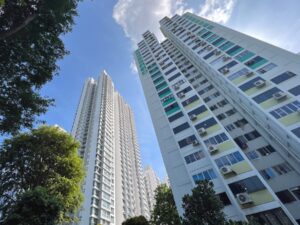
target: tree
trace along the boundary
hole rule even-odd
[[[213,188],[213,183],[207,180],[203,180],[198,182],[196,187],[192,191],[191,195],[188,194],[183,197],[183,207],[185,211],[183,218],[183,225],[217,225],[215,224],[222,225],[257,225],[256,221],[251,217],[250,223],[243,221],[238,221],[226,220],[225,215],[222,210],[225,207],[217,196]]]
[[[222,212],[223,206],[222,202],[218,198],[215,193],[213,189],[213,183],[209,181],[205,180],[199,182],[196,187],[192,191],[191,195],[188,194],[183,197],[183,209],[185,210],[184,215],[183,221],[183,225],[213,225],[217,224],[220,225],[224,225],[226,221],[225,216],[226,215]]]
[[[53,100],[47,97],[41,96],[39,92],[43,85],[52,79],[58,70],[56,62],[68,53],[61,39],[62,35],[70,31],[74,22],[73,18],[76,14],[76,8],[79,0],[8,0],[1,6],[0,21],[0,106],[0,134],[9,133],[15,134],[22,128],[32,128],[37,116],[45,113],[48,107],[53,104]]]
[[[0,224],[5,225],[13,225],[11,224],[18,225],[56,225],[59,219],[59,213],[63,207],[59,201],[54,197],[48,194],[46,189],[41,187],[36,188],[28,191],[22,194],[17,198],[16,203],[12,208],[10,213],[7,218],[4,222]]]
[[[165,184],[162,184],[157,187],[155,191],[155,200],[156,202],[151,217],[151,224],[156,225],[180,225],[181,223],[180,218],[178,214],[173,196],[171,189]]]
[[[48,194],[56,198],[58,202],[63,205],[60,212],[60,221],[67,221],[71,219],[70,216],[77,210],[81,203],[83,198],[81,191],[81,186],[84,175],[84,171],[82,159],[78,156],[77,152],[79,144],[74,138],[60,128],[47,126],[43,126],[30,132],[19,134],[9,139],[5,140],[0,150],[0,200],[1,204],[0,209],[3,213],[3,217],[5,220],[17,203],[17,197],[28,191],[31,191],[40,186],[46,189]]]
[[[149,225],[149,223],[145,217],[143,216],[140,216],[136,217],[130,218],[123,222],[122,225]]]

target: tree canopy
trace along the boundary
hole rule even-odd
[[[181,223],[180,218],[178,214],[173,196],[171,189],[165,184],[162,184],[157,187],[155,191],[155,201],[156,201],[151,217],[151,224],[156,225],[180,225]]]
[[[57,127],[41,126],[40,128],[34,129],[30,132],[19,134],[9,139],[5,140],[0,150],[0,202],[2,202],[0,209],[3,213],[4,220],[10,214],[18,197],[27,191],[33,190],[38,187],[42,187],[47,189],[47,193],[55,197],[58,202],[62,203],[63,206],[60,212],[60,220],[68,221],[70,215],[75,212],[82,202],[83,197],[81,191],[81,186],[84,175],[84,171],[82,159],[78,156],[77,152],[79,144],[74,138],[64,131]]]
[[[8,0],[1,6],[0,21],[0,60],[1,64],[0,71],[0,134],[9,133],[16,133],[22,128],[32,128],[37,116],[45,113],[48,107],[53,104],[53,100],[47,97],[41,96],[39,91],[44,84],[51,80],[58,70],[56,62],[68,53],[61,39],[61,35],[70,31],[74,23],[73,19],[76,14],[76,8],[79,0]]]
[[[143,216],[140,216],[136,217],[130,218],[123,222],[122,225],[150,225],[146,218]]]

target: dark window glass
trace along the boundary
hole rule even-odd
[[[278,84],[295,76],[296,76],[296,74],[289,71],[287,71],[277,76],[270,80],[276,84]]]
[[[189,123],[185,122],[187,123],[184,123],[174,128],[173,129],[174,134],[176,134],[184,130],[189,128],[189,126],[190,128]]]
[[[273,88],[268,90],[260,94],[253,98],[253,100],[259,104],[273,97],[273,93],[274,94],[281,91],[281,90],[276,87]]]
[[[239,87],[242,91],[246,91],[256,86],[255,85],[254,83],[260,80],[264,80],[263,81],[265,80],[259,77],[257,77],[245,83]]]
[[[224,66],[218,69],[219,73],[220,72],[224,71],[225,67],[227,69],[229,69],[237,64],[237,62],[236,61],[232,61],[230,62]]]
[[[184,113],[181,112],[177,113],[172,116],[168,118],[169,122],[172,122],[178,119],[179,118],[180,118],[184,115],[182,114]]]
[[[300,186],[296,187],[290,189],[296,197],[300,200]]]
[[[176,70],[176,67],[175,67],[171,69],[166,72],[165,71],[165,75],[169,75],[171,73]]]
[[[242,51],[244,49],[238,45],[235,46],[226,52],[228,54],[232,56],[233,55],[237,53],[238,52]]]
[[[206,128],[206,129],[218,123],[217,122],[214,118],[213,118],[211,118],[207,120],[200,123],[195,126],[196,129],[202,128]]]
[[[165,89],[158,93],[158,94],[160,97],[167,93],[171,93],[170,89],[168,88]]]
[[[270,145],[266,145],[268,146],[265,146],[256,150],[263,156],[267,156],[272,153],[276,152],[274,148]]]
[[[285,203],[289,203],[297,200],[295,198],[290,192],[291,191],[285,190],[282,191],[280,191],[275,193],[277,196],[281,201],[281,202],[285,204]]]
[[[159,71],[157,72],[151,76],[152,78],[153,79],[154,79],[160,75],[161,75],[161,72]]]
[[[177,93],[177,95],[180,95],[181,93],[185,94],[192,90],[193,89],[189,86]]]
[[[198,115],[208,110],[207,109],[204,105],[201,106],[195,109],[188,113],[189,116],[194,115]]]
[[[167,87],[167,83],[166,82],[162,82],[162,83],[156,86],[156,90],[158,90],[158,91],[165,87],[166,85]]]
[[[289,92],[296,96],[300,95],[300,85],[299,85],[295,86],[295,87],[290,89],[289,91],[288,89]]]
[[[299,138],[300,138],[300,127],[297,128],[292,130],[293,133]]]
[[[257,56],[252,59],[246,62],[245,65],[246,65],[251,68],[254,69],[262,65],[268,61],[260,56]]]
[[[215,46],[216,46],[224,41],[225,39],[221,37],[221,38],[218,39],[211,44]]]
[[[216,53],[213,51],[211,51],[211,52],[204,56],[203,59],[207,60],[208,59]]]
[[[195,95],[196,96],[193,96],[190,98],[182,102],[182,104],[184,107],[198,100],[199,98],[199,97]]]
[[[181,148],[182,148],[193,143],[194,139],[195,141],[196,139],[195,135],[192,135],[188,137],[178,142],[178,143],[180,147]]]
[[[181,76],[180,72],[176,74],[167,80],[169,80],[169,82],[170,82],[177,78],[177,77]]]
[[[179,108],[178,104],[177,103],[173,103],[175,104],[172,104],[168,106],[165,108],[165,112],[169,112],[171,110],[175,108]]]
[[[235,194],[242,193],[247,191],[249,193],[257,192],[257,191],[265,189],[265,187],[258,177],[257,176],[253,176],[253,177],[248,178],[229,184],[229,186],[230,188],[234,195]]]
[[[249,219],[253,218],[259,223],[257,224],[266,225],[293,225],[293,224],[282,209],[281,208],[277,208],[275,209],[268,210],[261,212],[258,213],[247,215],[248,220]]]

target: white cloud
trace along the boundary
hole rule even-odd
[[[136,65],[135,60],[132,60],[131,65],[130,63],[130,68],[132,73],[137,75],[138,74],[138,70]]]
[[[236,0],[205,0],[205,4],[202,6],[198,15],[203,17],[207,19],[218,23],[222,23],[225,24],[230,18],[236,2]]]

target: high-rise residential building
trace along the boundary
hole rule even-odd
[[[140,153],[137,141],[133,114],[129,106],[114,88],[113,82],[107,73],[104,70],[97,81],[90,77],[85,83],[81,96],[72,130],[72,134],[81,144],[79,151],[79,155],[83,158],[86,171],[86,176],[82,190],[84,194],[84,202],[79,212],[79,225],[120,225],[126,219],[135,216],[143,215],[149,219],[149,212],[146,197],[140,157]]]
[[[151,166],[147,166],[144,171],[144,175],[145,185],[146,195],[150,211],[152,211],[154,209],[155,203],[155,192],[156,188],[160,185],[160,181],[158,177],[155,172]]]
[[[144,92],[154,125],[178,210],[182,215],[181,201],[184,194],[189,193],[199,180],[207,179],[213,181],[215,191],[225,206],[224,211],[228,218],[236,220],[244,220],[252,216],[257,218],[261,224],[295,224],[300,222],[300,111],[300,56],[189,13],[182,16],[176,15],[171,18],[164,17],[160,22],[161,29],[166,39],[159,43],[154,34],[148,31],[143,34],[143,40],[138,43],[138,48],[135,52],[135,58]]]

